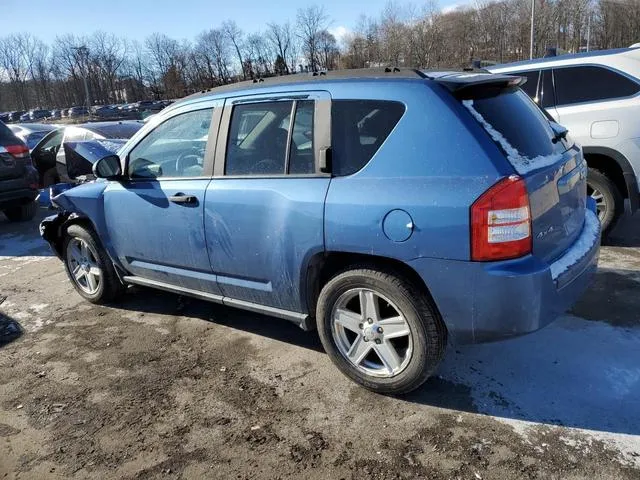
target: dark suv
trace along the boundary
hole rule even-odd
[[[36,215],[37,205],[34,201],[38,192],[38,173],[32,165],[28,148],[7,126],[0,122],[0,209],[10,221],[30,220]]]

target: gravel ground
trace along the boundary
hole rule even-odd
[[[402,398],[378,396],[353,385],[333,367],[314,333],[305,333],[287,322],[150,290],[132,289],[123,302],[113,307],[96,307],[81,300],[68,282],[62,266],[37,236],[37,222],[15,225],[0,217],[0,478],[265,478],[434,478],[490,479],[517,478],[585,478],[640,479],[640,215],[624,220],[601,255],[601,267],[593,286],[573,311],[539,332],[519,339],[477,346],[450,347],[438,374],[419,390]]]

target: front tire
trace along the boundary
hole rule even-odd
[[[319,335],[325,350],[334,364],[348,377],[362,386],[376,392],[390,394],[402,394],[416,389],[433,373],[443,357],[446,346],[446,329],[436,309],[428,297],[402,276],[380,270],[374,267],[348,270],[334,277],[323,287],[318,300],[316,315]]]
[[[5,209],[3,212],[9,221],[13,222],[28,221],[32,220],[35,216],[37,212],[38,208],[38,204],[34,201],[30,201],[27,203]]]
[[[602,238],[605,239],[608,234],[613,230],[618,220],[624,212],[624,200],[620,192],[613,181],[598,170],[589,167],[587,182],[587,194],[595,200],[596,204],[598,217],[600,221],[602,229]]]
[[[80,225],[71,225],[67,230],[67,234],[63,243],[63,257],[66,271],[68,276],[77,292],[85,299],[96,304],[103,304],[113,301],[123,294],[125,287],[120,281],[115,271],[113,264],[93,231]]]

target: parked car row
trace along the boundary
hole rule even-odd
[[[92,178],[92,164],[102,155],[115,152],[142,127],[143,123],[138,121],[117,121],[113,122],[99,122],[67,126],[44,124],[13,124],[8,127],[0,121],[0,208],[11,221],[29,220],[36,214],[35,199],[39,190],[63,182],[70,184],[80,183]],[[87,141],[95,141],[97,145],[87,145]]]
[[[74,106],[69,108],[48,110],[44,109],[35,109],[28,111],[16,111],[0,113],[0,121],[6,124],[20,122],[31,122],[46,119],[74,118],[87,116],[91,115],[100,118],[106,119],[129,118],[137,118],[146,113],[156,113],[172,103],[170,100],[161,100],[157,101],[142,101],[125,104],[97,105],[88,110],[86,106]]]
[[[296,78],[284,77],[224,86],[188,98],[154,116],[115,154],[104,155],[92,167],[100,181],[85,183],[53,198],[58,213],[42,221],[39,231],[62,260],[71,283],[82,297],[93,303],[114,302],[130,284],[156,288],[287,319],[308,330],[316,327],[325,350],[338,369],[360,385],[381,393],[403,393],[417,388],[435,371],[449,343],[474,343],[518,336],[544,327],[582,296],[597,266],[601,233],[594,201],[587,197],[587,166],[580,146],[520,89],[523,77],[479,72],[435,72],[395,69],[367,69]]]

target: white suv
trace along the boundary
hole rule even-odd
[[[628,198],[633,213],[638,209],[640,201],[639,193],[640,163],[640,48],[626,48],[545,58],[488,67],[491,72],[516,74],[528,78],[522,88],[559,123],[568,128],[570,135],[582,145],[589,168],[588,181],[588,192],[596,201],[604,236],[611,230],[624,210],[624,199]]]

